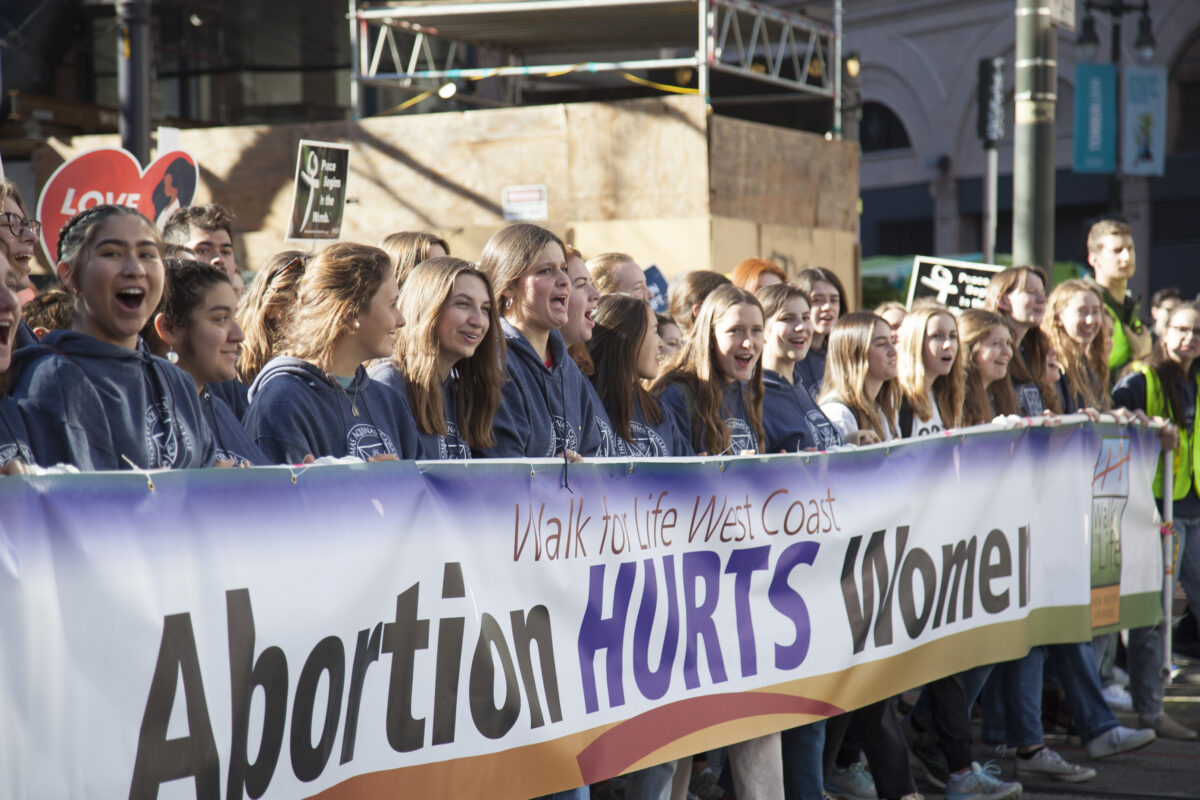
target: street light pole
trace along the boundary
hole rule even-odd
[[[120,0],[117,7],[119,27],[118,52],[118,76],[120,103],[119,124],[122,146],[136,157],[143,169],[149,164],[150,146],[150,72],[151,65],[150,8],[149,0]]]
[[[1084,60],[1091,60],[1098,48],[1099,42],[1092,13],[1098,11],[1109,15],[1111,24],[1110,39],[1110,62],[1114,65],[1117,121],[1115,141],[1116,155],[1113,174],[1110,179],[1108,203],[1110,212],[1120,212],[1122,208],[1122,148],[1121,119],[1122,97],[1122,67],[1121,50],[1122,18],[1126,13],[1141,12],[1135,48],[1138,58],[1146,63],[1153,60],[1156,45],[1149,16],[1149,0],[1130,2],[1126,0],[1085,0],[1085,14],[1077,41],[1077,50]]]
[[[1016,13],[1015,102],[1013,202],[1013,259],[1015,265],[1036,265],[1051,275],[1053,269],[1055,204],[1054,151],[1057,68],[1057,36],[1051,20],[1049,0],[1018,0]]]

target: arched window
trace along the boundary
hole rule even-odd
[[[911,142],[902,122],[894,112],[882,103],[868,101],[863,104],[860,128],[860,145],[864,153],[912,148]]]

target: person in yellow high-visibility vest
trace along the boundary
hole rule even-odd
[[[1200,305],[1186,302],[1172,310],[1163,335],[1147,360],[1133,362],[1129,373],[1113,390],[1113,404],[1145,411],[1149,416],[1167,418],[1178,430],[1174,459],[1174,486],[1172,496],[1174,524],[1179,544],[1179,564],[1176,573],[1182,580],[1193,614],[1200,610],[1200,456],[1196,435],[1200,358]],[[1133,706],[1143,727],[1151,727],[1163,738],[1197,739],[1197,733],[1173,720],[1162,709],[1163,685],[1159,669],[1163,661],[1163,628],[1159,627],[1129,630],[1128,662]],[[1153,484],[1154,495],[1163,503],[1163,469],[1160,463]]]
[[[1091,226],[1087,240],[1087,260],[1093,271],[1090,279],[1099,289],[1106,311],[1114,321],[1113,348],[1109,357],[1110,378],[1114,381],[1122,376],[1131,362],[1145,358],[1150,354],[1152,343],[1151,333],[1137,316],[1139,299],[1132,296],[1126,289],[1136,270],[1136,254],[1130,226],[1121,220],[1104,219]]]

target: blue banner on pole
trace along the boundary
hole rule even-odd
[[[1073,170],[1080,173],[1114,173],[1116,163],[1116,75],[1115,66],[1111,64],[1076,64],[1076,73],[1074,112],[1074,147]]]

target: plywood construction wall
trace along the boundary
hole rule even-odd
[[[343,240],[375,243],[391,232],[416,229],[437,231],[448,239],[455,254],[474,260],[489,236],[504,223],[500,201],[504,186],[543,183],[548,189],[548,226],[590,256],[609,249],[630,252],[644,265],[655,262],[669,277],[698,267],[727,272],[743,257],[773,257],[792,272],[810,262],[832,267],[851,285],[857,286],[858,147],[807,134],[710,115],[699,97],[666,97],[611,103],[586,103],[372,118],[363,121],[182,130],[179,142],[201,165],[201,183],[194,203],[217,201],[237,214],[238,263],[251,270],[285,245],[282,238],[289,217],[298,140],[302,138],[351,144]],[[93,136],[50,142],[37,153],[35,167],[41,184],[64,159],[93,148],[120,145],[116,136]]]

